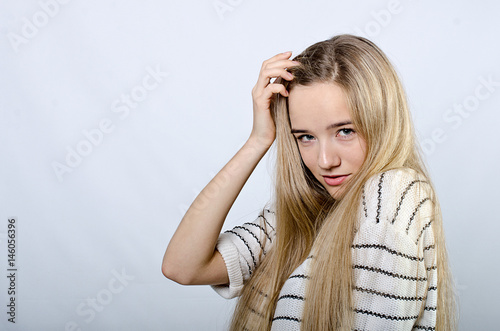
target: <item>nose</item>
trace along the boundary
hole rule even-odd
[[[321,143],[319,149],[318,162],[318,166],[323,169],[328,170],[340,166],[341,162],[341,158],[335,148],[331,142],[324,142],[322,145]]]

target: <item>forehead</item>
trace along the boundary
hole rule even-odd
[[[351,119],[346,97],[341,87],[334,83],[314,83],[306,86],[302,85],[294,86],[291,90],[288,98],[289,112],[290,120],[293,128],[298,129],[296,126],[306,125],[305,126],[327,125],[331,122],[346,121]]]

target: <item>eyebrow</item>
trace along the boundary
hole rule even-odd
[[[344,121],[335,123],[328,125],[326,129],[328,130],[339,127],[352,124],[352,121],[348,120],[346,121]],[[298,129],[294,129],[292,128],[291,132],[292,134],[301,133],[305,133],[309,132],[308,130]]]

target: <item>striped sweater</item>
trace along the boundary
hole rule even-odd
[[[427,181],[411,169],[399,169],[385,172],[371,178],[365,185],[360,206],[360,219],[352,247],[352,256],[354,283],[353,293],[354,305],[355,330],[435,330],[437,294],[437,275],[432,225],[432,213],[431,190]],[[216,245],[226,264],[229,277],[229,285],[213,286],[217,293],[226,298],[232,298],[238,296],[246,280],[250,278],[254,269],[259,265],[262,250],[265,252],[272,248],[272,244],[275,234],[275,216],[271,210],[265,210],[255,221],[243,224],[221,234]],[[300,330],[311,260],[315,257],[309,257],[294,271],[283,285],[277,303],[271,330]],[[269,240],[261,240],[265,236]]]

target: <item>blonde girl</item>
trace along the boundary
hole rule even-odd
[[[418,151],[404,90],[394,69],[382,51],[367,39],[350,35],[340,35],[311,46],[291,61],[291,52],[281,53],[263,62],[257,83],[253,89],[253,129],[246,143],[196,198],[182,220],[165,253],[162,270],[165,276],[181,284],[209,284],[225,298],[240,297],[231,324],[231,330],[454,330],[455,312],[439,203]],[[252,171],[274,142],[277,150],[274,202],[264,209],[257,219],[220,234],[226,215]]]

